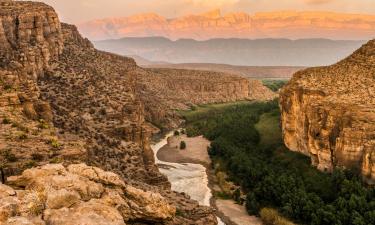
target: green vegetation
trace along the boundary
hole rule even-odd
[[[270,89],[275,92],[276,92],[280,89],[289,82],[287,81],[289,80],[262,80],[264,86],[268,87]]]
[[[262,220],[265,225],[295,225],[292,222],[287,220],[280,215],[276,210],[269,208],[263,208],[260,212],[260,216]]]
[[[45,157],[41,154],[37,153],[33,153],[31,156],[33,160],[40,161],[42,161],[44,158]]]
[[[181,133],[177,130],[175,131],[174,132],[174,136],[179,136],[180,134]]]
[[[53,139],[51,139],[47,142],[55,149],[57,149],[61,147],[61,144],[57,141],[59,140]]]
[[[182,150],[186,149],[186,142],[185,141],[181,141],[180,144],[180,149]]]
[[[298,223],[306,224],[337,225],[346,225],[375,224],[375,188],[368,188],[354,172],[337,170],[330,174],[325,174],[310,166],[311,163],[309,157],[290,151],[283,144],[281,131],[279,125],[280,114],[277,101],[265,103],[238,104],[222,107],[218,110],[211,106],[209,110],[197,110],[191,113],[184,113],[187,120],[187,134],[193,136],[202,134],[211,141],[211,147],[209,153],[215,165],[219,163],[221,168],[236,185],[240,185],[247,195],[246,206],[249,213],[259,215],[261,209],[267,207],[276,209],[280,214]]]
[[[22,133],[19,134],[18,137],[19,140],[26,140],[28,138],[27,134],[26,134],[22,132]]]
[[[5,149],[7,150],[4,150],[2,154],[5,159],[9,162],[16,162],[18,160],[16,156],[12,153],[10,149]]]

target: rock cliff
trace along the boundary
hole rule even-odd
[[[182,121],[176,113],[176,110],[186,110],[195,105],[215,103],[231,102],[241,100],[270,100],[276,97],[276,94],[264,86],[261,81],[247,79],[243,77],[226,73],[203,71],[176,69],[148,69],[142,71],[138,79],[138,93],[139,97],[145,105],[145,113],[147,120],[151,121],[159,127],[166,128],[174,128],[179,126]]]
[[[313,164],[322,170],[329,171],[336,167],[341,167],[358,169],[366,180],[370,182],[375,180],[375,88],[374,84],[375,78],[375,39],[363,46],[347,58],[332,66],[307,69],[296,73],[287,86],[283,88],[280,94],[280,105],[282,112],[282,124],[284,140],[287,147],[293,151],[297,151],[310,156]]]
[[[87,39],[82,38],[74,26],[60,23],[57,15],[52,8],[42,3],[17,1],[0,1],[0,174],[1,182],[12,186],[14,190],[3,184],[0,188],[0,222],[11,224],[150,224],[216,224],[216,218],[211,208],[200,206],[186,195],[171,191],[169,183],[155,165],[149,142],[150,137],[155,128],[144,120],[144,105],[137,97],[136,91],[137,87],[138,68],[132,59],[95,50]],[[84,162],[118,174],[108,173],[98,168],[70,164]],[[61,162],[65,166],[52,164]],[[30,170],[24,170],[36,166],[41,166]],[[19,178],[10,176],[22,174]]]
[[[253,14],[249,14],[241,12],[230,13],[223,15],[218,9],[214,11],[198,15],[188,15],[169,19],[153,13],[141,14],[133,16],[120,18],[110,18],[91,21],[78,25],[83,34],[93,40],[116,39],[124,37],[144,37],[159,36],[166,37],[173,40],[180,39],[189,38],[197,40],[205,40],[215,38],[244,38],[248,39],[271,38],[287,38],[291,39],[316,38],[340,39],[356,40],[367,40],[373,37],[373,31],[375,27],[375,15],[370,15],[352,14],[315,11],[289,11],[263,12]]]

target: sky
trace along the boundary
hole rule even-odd
[[[96,19],[111,17],[123,17],[141,13],[146,13],[153,12],[168,18],[172,18],[184,15],[200,13],[220,8],[224,13],[229,12],[236,12],[240,11],[249,13],[275,11],[282,10],[313,10],[368,14],[375,14],[375,0],[38,0],[53,6],[57,11],[62,21],[72,23],[78,23]]]

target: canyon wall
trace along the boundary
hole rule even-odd
[[[138,77],[138,93],[139,97],[145,105],[147,120],[152,122],[160,128],[176,128],[183,122],[176,112],[179,110],[187,110],[196,105],[230,102],[241,100],[271,100],[278,95],[263,85],[261,81],[257,80],[252,80],[236,75],[225,73],[205,71],[176,69],[160,69],[143,69],[139,72],[143,75]]]
[[[138,68],[133,59],[95,50],[90,42],[82,37],[74,26],[60,23],[56,13],[52,8],[42,3],[15,1],[0,1],[0,180],[8,185],[0,185],[0,224],[67,224],[151,224],[217,224],[212,208],[200,206],[184,194],[171,191],[169,182],[159,171],[154,162],[154,156],[149,144],[150,135],[157,129],[144,120],[144,106],[137,96],[137,86]],[[89,167],[81,163],[91,164],[97,167]],[[75,221],[68,221],[70,217],[74,217]],[[23,173],[21,177],[11,177]],[[78,167],[71,163],[80,163]]]
[[[352,55],[332,66],[307,69],[296,73],[288,85],[283,88],[280,93],[280,105],[282,113],[282,121],[283,137],[286,145],[290,150],[300,152],[311,157],[312,164],[323,171],[331,171],[335,168],[346,168],[359,170],[368,182],[373,182],[375,178],[375,83],[375,40],[372,40],[353,53]]]

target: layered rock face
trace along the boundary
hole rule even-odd
[[[175,112],[177,110],[186,110],[195,105],[214,103],[232,102],[239,100],[271,100],[277,95],[267,88],[259,80],[251,80],[235,75],[216,72],[190,70],[170,69],[148,69],[140,72],[143,76],[139,76],[138,83],[138,94],[140,99],[145,103],[146,115],[147,119],[160,127],[167,128],[175,128],[182,122]]]
[[[150,136],[155,129],[145,121],[142,102],[137,98],[136,91],[138,68],[132,59],[98,51],[94,49],[89,41],[81,37],[74,26],[61,24],[54,10],[43,3],[8,1],[0,1],[0,127],[0,174],[1,182],[11,185],[14,190],[6,186],[0,187],[0,223],[17,224],[171,224],[216,224],[216,218],[211,208],[200,206],[186,195],[171,191],[169,181],[157,170],[149,143]],[[70,164],[85,162],[119,174],[107,173],[97,168]],[[34,166],[43,166],[38,168],[25,171],[21,177],[9,177]],[[65,166],[46,164],[62,162]],[[175,216],[176,208],[180,213]]]
[[[25,2],[0,1],[0,8],[0,120],[0,166],[1,172],[8,175],[17,174],[26,168],[51,161],[86,161],[86,151],[83,147],[84,143],[80,140],[67,141],[63,139],[59,139],[52,124],[52,113],[49,103],[40,99],[40,91],[36,81],[41,76],[50,69],[50,60],[57,59],[62,50],[63,41],[60,24],[56,14],[52,8],[44,4]]]
[[[91,21],[78,25],[83,34],[94,40],[115,39],[125,37],[144,37],[159,36],[166,37],[173,40],[184,38],[191,38],[197,40],[205,40],[215,38],[246,38],[250,39],[263,38],[286,38],[293,39],[310,38],[314,37],[319,38],[337,39],[360,40],[367,40],[373,37],[373,31],[375,27],[375,16],[371,15],[352,14],[308,11],[281,11],[262,13],[257,13],[253,15],[240,12],[236,13],[221,14],[220,9],[199,15],[189,15],[171,19],[166,18],[159,15],[150,13],[137,15],[123,18],[111,18]]]
[[[117,175],[113,173],[104,171],[99,168],[88,166],[84,164],[72,164],[66,167],[60,164],[48,164],[41,167],[26,170],[19,176],[8,178],[8,186],[0,183],[0,223],[8,225],[13,224],[33,224],[37,225],[48,224],[52,225],[79,224],[102,225],[100,224],[117,225],[125,225],[127,221],[136,220],[151,223],[157,223],[165,220],[170,219],[174,216],[176,209],[172,206],[160,195],[155,193],[143,191],[127,184]]]
[[[347,58],[336,64],[328,67],[313,68],[297,72],[287,86],[283,88],[280,94],[280,105],[282,112],[282,124],[284,140],[288,148],[310,156],[312,160],[312,164],[323,170],[331,171],[334,167],[341,167],[359,169],[365,179],[370,182],[375,180],[375,88],[374,84],[375,78],[375,39],[366,44]]]

